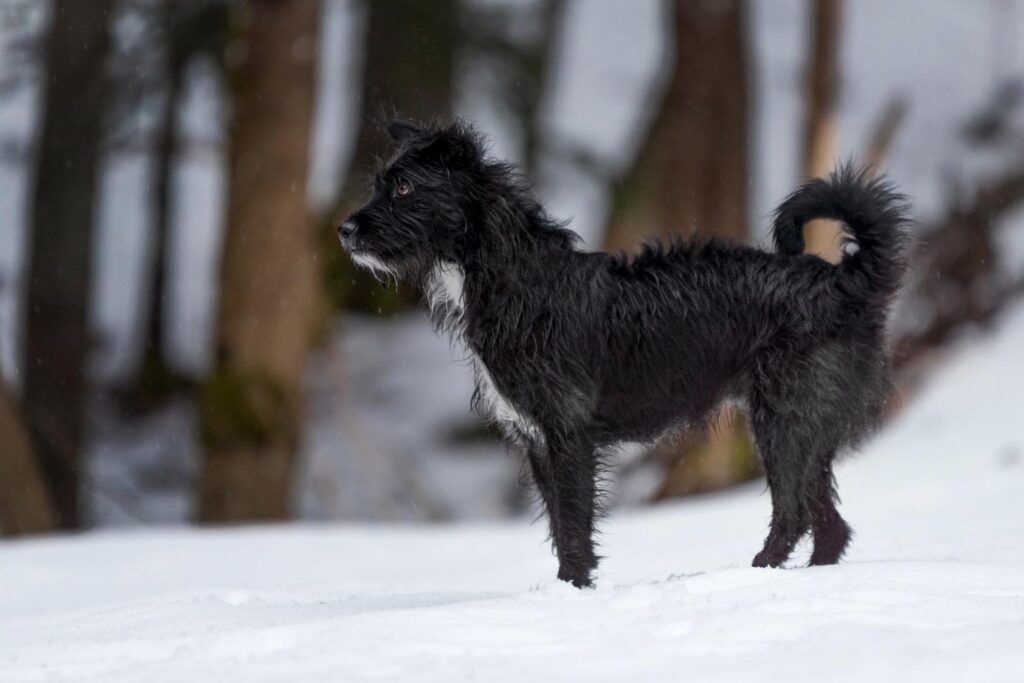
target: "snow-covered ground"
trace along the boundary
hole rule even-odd
[[[723,495],[618,515],[605,524],[603,564],[596,589],[580,592],[551,580],[556,566],[546,547],[544,526],[523,521],[450,525],[302,525],[234,530],[165,530],[98,532],[70,538],[0,544],[0,681],[486,681],[586,680],[793,681],[1019,681],[1024,680],[1024,436],[1019,396],[1024,380],[1024,306],[1001,319],[995,334],[970,341],[890,427],[838,470],[844,513],[858,531],[847,561],[835,567],[802,568],[806,548],[789,569],[751,569],[746,564],[759,545],[769,511],[768,500],[757,484]]]

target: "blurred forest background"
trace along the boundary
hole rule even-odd
[[[589,247],[632,250],[645,235],[696,232],[761,244],[772,207],[803,178],[826,173],[837,160],[852,157],[885,171],[911,196],[918,222],[912,276],[894,320],[893,344],[903,400],[908,402],[951,343],[984,326],[1024,289],[1024,2],[1014,0],[402,0],[0,0],[0,531],[9,535],[110,525],[289,519],[444,519],[525,514],[532,496],[520,482],[520,460],[468,411],[472,379],[462,350],[433,335],[414,291],[385,290],[354,270],[333,236],[337,221],[362,200],[375,160],[389,152],[381,121],[466,116],[492,137],[494,153],[518,161],[553,215],[569,218]],[[636,504],[716,490],[759,476],[741,420],[725,421],[714,433],[621,451],[609,493],[613,504]],[[809,226],[809,250],[837,259],[834,226]]]

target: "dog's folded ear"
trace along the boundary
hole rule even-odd
[[[386,130],[390,137],[397,143],[402,143],[407,139],[422,132],[420,128],[411,123],[395,120],[386,122],[385,126]]]
[[[477,149],[473,141],[456,129],[448,129],[437,132],[432,139],[423,149],[423,154],[438,161],[446,166],[455,168],[467,166],[478,154]]]

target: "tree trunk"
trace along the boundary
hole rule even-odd
[[[806,79],[803,166],[805,176],[811,178],[823,176],[831,171],[837,160],[838,149],[836,111],[839,87],[839,45],[842,8],[841,0],[810,0],[812,9],[810,23],[810,36]],[[843,231],[835,222],[820,219],[809,222],[805,229],[807,251],[835,263],[841,258],[839,237]]]
[[[196,28],[186,24],[186,12],[190,9],[180,0],[163,0],[160,9],[160,25],[163,41],[162,69],[163,95],[162,109],[155,140],[153,178],[151,186],[151,214],[154,228],[150,257],[150,282],[148,316],[144,331],[142,360],[129,399],[134,409],[151,407],[187,383],[169,364],[165,321],[171,232],[173,172],[177,147],[176,132],[176,114],[181,94],[184,71],[189,55],[188,39],[182,32]]]
[[[655,118],[628,175],[616,189],[606,235],[606,248],[633,250],[650,231],[663,235],[696,232],[743,242],[747,240],[748,122],[747,90],[748,85],[744,3],[740,0],[677,0],[668,5],[675,38],[670,80]],[[668,497],[721,487],[751,476],[757,468],[742,424],[725,420],[700,444],[664,443],[658,449],[668,462],[668,471],[658,497]]]
[[[94,227],[94,200],[96,193],[109,46],[108,23],[113,2],[106,0],[57,0],[53,6],[52,22],[46,48],[47,69],[41,107],[43,112],[30,223],[32,231],[28,281],[24,376],[24,411],[61,528],[73,528],[79,525],[78,494],[86,392],[85,362],[89,344],[88,311]]]
[[[606,237],[606,248],[631,250],[653,230],[663,235],[692,231],[744,241],[747,237],[748,128],[747,115],[747,58],[744,31],[744,7],[741,0],[676,0],[668,4],[675,40],[670,81],[655,119],[629,173],[616,190]]]
[[[883,109],[874,125],[872,134],[868,145],[863,154],[863,162],[865,166],[872,175],[882,172],[895,137],[908,112],[909,104],[904,97],[898,95],[889,100]]]
[[[216,361],[201,398],[201,424],[205,453],[200,489],[199,518],[205,522],[286,518],[290,512],[290,496],[301,421],[301,380],[309,343],[315,302],[314,265],[307,210],[306,188],[314,95],[319,3],[258,0],[242,6],[243,59],[231,71],[233,113],[230,138],[230,169],[227,231],[225,236],[216,341]]]
[[[56,528],[56,517],[48,489],[33,453],[27,432],[13,400],[5,386],[0,385],[0,533],[8,536],[49,532]]]
[[[416,121],[448,118],[452,111],[457,32],[456,5],[454,0],[425,3],[420,0],[394,0],[375,2],[366,2],[365,58],[362,85],[360,126],[355,151],[345,178],[341,201],[359,202],[364,199],[365,175],[376,158],[386,155],[392,144],[380,124],[389,118],[396,117]]]
[[[335,309],[353,308],[373,312],[393,310],[414,298],[408,291],[383,290],[369,274],[355,268],[338,244],[336,230],[338,222],[366,200],[367,178],[377,160],[388,157],[392,144],[382,126],[383,121],[394,118],[425,122],[436,119],[448,119],[452,112],[458,31],[456,0],[425,2],[419,0],[365,1],[366,22],[359,126],[355,148],[336,203],[321,220],[318,230],[322,276],[327,296]]]
[[[559,50],[568,9],[567,0],[544,0],[539,9],[541,27],[538,39],[525,54],[523,92],[515,108],[517,116],[521,123],[523,160],[522,169],[527,178],[534,182],[540,181],[541,152],[544,143],[541,117],[545,86],[556,67],[555,60],[560,57]]]

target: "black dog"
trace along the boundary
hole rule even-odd
[[[852,533],[837,511],[832,464],[838,450],[859,440],[877,420],[891,385],[884,340],[887,311],[905,271],[905,214],[901,199],[888,185],[847,168],[802,186],[777,209],[774,228],[777,253],[712,241],[649,243],[637,257],[579,251],[576,235],[544,213],[511,165],[486,157],[481,137],[467,124],[425,129],[396,122],[387,127],[399,150],[376,176],[373,199],[338,228],[342,243],[359,266],[424,286],[437,325],[460,338],[473,355],[477,382],[473,404],[500,423],[508,436],[526,447],[532,474],[544,502],[559,563],[558,578],[586,587],[598,562],[593,543],[600,451],[621,442],[651,441],[683,424],[702,424],[724,400],[745,404],[774,503],[770,532],[753,565],[778,567],[805,533],[814,533],[813,565],[838,562]],[[803,224],[818,216],[842,221],[853,236],[838,266],[803,252]]]

